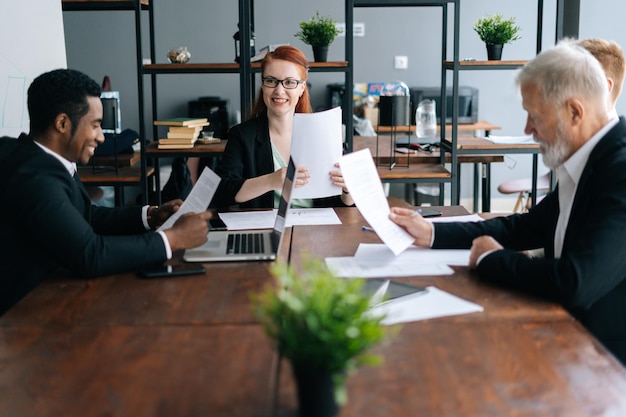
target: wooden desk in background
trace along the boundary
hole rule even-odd
[[[479,182],[482,182],[482,212],[490,211],[490,173],[491,163],[496,162],[503,162],[505,158],[501,155],[492,155],[489,156],[485,155],[474,155],[473,159],[463,157],[458,154],[458,159],[457,172],[460,172],[460,164],[465,163],[471,163],[474,165],[473,186],[473,211],[478,212],[479,188]],[[474,132],[474,135],[479,134],[489,135],[492,130],[498,130],[502,127],[485,121],[481,120],[474,123],[457,125],[458,132]],[[394,131],[402,136],[402,134],[414,135],[416,131],[416,125],[398,126],[394,127],[386,126],[377,126],[376,130],[378,134],[382,133],[384,137]],[[387,140],[387,148],[379,146],[378,151],[378,155],[388,155],[390,151],[389,140]],[[408,183],[405,192],[405,199],[409,194],[412,194],[410,201],[416,200],[412,197],[417,193],[413,190],[408,190]],[[460,200],[460,173],[457,177],[457,190],[459,190],[459,202]],[[370,146],[373,155],[375,156],[376,144]],[[451,131],[452,125],[446,124],[446,131]],[[450,158],[446,156],[446,162],[450,163]],[[355,136],[354,143],[358,140]],[[481,164],[484,169],[480,170]],[[441,198],[440,204],[444,203]],[[417,155],[423,156],[421,152]],[[441,125],[437,125],[439,130]]]
[[[81,417],[86,415],[135,416],[174,416],[205,415],[230,417],[297,416],[295,388],[288,364],[280,359],[250,311],[249,295],[272,281],[268,262],[205,263],[207,274],[166,279],[141,279],[131,272],[87,281],[61,275],[45,281],[0,319],[0,416]],[[567,417],[626,416],[626,370],[557,304],[479,282],[467,268],[458,267],[451,276],[393,278],[423,285],[431,285],[484,306],[485,312],[402,324],[401,331],[375,350],[385,358],[382,366],[361,368],[347,379],[348,401],[339,414],[344,417],[425,415],[447,417],[558,416]],[[352,255],[360,242],[378,243],[376,234],[360,230],[365,223],[356,208],[336,208],[343,225],[331,226],[297,226],[289,229],[279,259],[299,265],[304,249],[316,257]],[[463,207],[443,207],[444,214],[465,215]]]
[[[491,130],[498,130],[502,127],[482,120],[475,123],[463,124],[458,124],[458,131],[463,132],[470,132],[483,131],[485,132],[485,136],[489,135]],[[393,130],[399,133],[413,133],[417,130],[415,125],[411,125],[409,126],[396,126]],[[376,126],[375,128],[378,133],[391,133],[393,128],[389,126]],[[446,127],[446,131],[450,131],[453,127],[447,123]],[[438,125],[437,129],[440,129],[440,125]]]
[[[402,182],[407,183],[405,190],[405,199],[410,202],[416,200],[414,199],[416,181],[436,183],[449,179],[451,175],[449,171],[440,165],[440,155],[439,151],[432,152],[418,151],[408,157],[404,154],[396,152],[391,157],[391,137],[387,135],[369,137],[357,136],[353,138],[353,151],[369,148],[374,158],[377,158],[379,175],[384,182],[393,182],[388,180],[392,176],[395,182]],[[460,172],[460,165],[466,163],[474,164],[473,191],[473,211],[478,212],[479,188],[479,177],[482,181],[482,193],[483,211],[489,211],[490,189],[490,163],[504,162],[504,156],[500,154],[459,154],[457,158],[457,172]],[[439,181],[430,181],[429,170],[438,172]],[[390,171],[389,166],[393,159],[399,164]],[[446,154],[445,163],[450,163],[451,159],[449,154]],[[487,168],[480,173],[479,166],[482,165]],[[460,188],[460,174],[457,179]],[[435,167],[428,166],[433,163]],[[407,157],[409,162],[407,168]]]
[[[135,165],[140,162],[141,158],[141,153],[133,152],[131,153],[121,153],[117,155],[95,156],[90,160],[90,164],[89,164],[84,167],[90,167],[95,166],[96,168],[101,166],[106,167],[115,167],[117,162],[117,167],[131,167]]]
[[[124,206],[124,199],[123,186],[136,185],[138,186],[142,184],[141,169],[138,167],[119,167],[116,172],[115,167],[97,168],[84,166],[78,168],[78,174],[83,184],[97,186],[113,186],[115,190],[115,206]],[[155,172],[153,168],[146,168],[146,177],[150,176]]]
[[[540,149],[538,143],[526,144],[498,144],[481,137],[472,137],[464,135],[459,135],[457,145],[459,158],[463,155],[487,155],[520,154],[532,154],[532,177],[531,196],[537,196],[538,160],[538,156]],[[488,184],[484,187],[483,192],[484,197],[483,202],[483,212],[490,212],[490,180],[491,174],[490,165],[486,165],[485,170],[484,177],[489,179]],[[536,198],[532,198],[532,204],[536,204]],[[485,188],[489,194],[485,195]]]

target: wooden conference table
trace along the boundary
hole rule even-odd
[[[63,275],[46,281],[0,318],[0,416],[255,416],[297,416],[295,389],[288,362],[280,360],[250,311],[249,294],[272,282],[267,262],[206,264],[206,275],[146,280],[128,273],[86,281]],[[347,379],[348,401],[339,416],[448,416],[452,417],[553,416],[626,416],[626,370],[558,305],[526,295],[480,283],[467,268],[458,267],[452,276],[412,277],[397,279],[423,285],[432,285],[483,306],[485,312],[407,323],[375,351],[385,358],[382,366],[361,368]],[[290,228],[279,258],[299,266],[305,251],[317,257],[352,255],[360,242],[379,242],[375,234],[362,231],[363,219],[355,208],[336,209],[344,224],[333,226],[298,226]],[[446,214],[464,214],[462,207],[445,207]]]

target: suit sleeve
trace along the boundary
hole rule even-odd
[[[241,188],[246,179],[244,171],[246,164],[250,164],[250,160],[249,151],[245,145],[242,135],[242,130],[239,126],[231,129],[227,144],[215,172],[220,176],[221,180],[212,202],[210,206],[217,207],[225,207],[236,204],[235,197]]]
[[[564,241],[562,256],[558,259],[553,259],[553,241],[546,242],[546,259],[529,258],[511,250],[497,251],[485,257],[478,267],[479,276],[493,282],[504,283],[537,294],[555,299],[567,308],[587,309],[622,283],[626,275],[626,240],[623,236],[626,223],[626,158],[622,157],[620,163],[607,163],[597,164],[591,171],[591,178],[579,184],[573,205]],[[553,237],[556,215],[548,224]]]
[[[463,223],[434,223],[435,237],[433,248],[445,248],[468,249],[472,246],[472,242],[475,238],[485,235],[492,237],[505,247],[516,251],[542,248],[548,240],[552,239],[553,231],[545,227],[547,220],[553,216],[558,215],[558,201],[555,193],[551,193],[543,199],[540,204],[531,209],[529,213],[511,215],[504,217],[497,217],[486,221]]]
[[[89,277],[133,270],[147,264],[166,261],[166,254],[164,244],[160,236],[155,232],[121,235],[106,235],[102,233],[107,226],[116,234],[128,229],[129,224],[137,224],[131,228],[141,229],[141,218],[136,209],[95,209],[92,214],[89,200],[85,201],[74,181],[61,169],[36,169],[23,175],[18,175],[10,184],[10,194],[16,196],[15,201],[20,201],[22,205],[19,210],[15,210],[15,221],[24,228],[24,232],[31,241],[31,246],[44,254],[47,258],[79,275]]]
[[[221,208],[237,205],[235,197],[247,179],[253,178],[273,172],[273,163],[266,119],[259,117],[231,128],[228,141],[215,173],[220,176],[221,180],[210,207]],[[238,205],[243,208],[273,208],[273,192],[269,192],[247,202]]]

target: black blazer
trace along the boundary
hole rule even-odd
[[[166,253],[162,238],[155,232],[146,233],[141,217],[141,207],[104,208],[92,205],[80,181],[73,179],[60,161],[45,152],[25,134],[18,139],[0,138],[0,228],[2,235],[0,242],[0,315],[60,265],[78,276],[90,277],[133,270],[147,264],[166,261]]]
[[[623,117],[600,141],[591,153],[578,185],[565,235],[561,257],[554,260],[554,235],[559,212],[558,191],[552,192],[528,213],[499,218],[473,224],[435,224],[434,248],[470,248],[473,238],[482,235],[491,235],[507,249],[492,253],[484,258],[478,268],[479,276],[487,280],[512,286],[559,302],[626,365],[626,239],[623,234],[626,227],[626,122]],[[516,251],[545,247],[545,258],[530,258]]]
[[[222,178],[210,206],[218,208],[225,208],[237,205],[242,208],[274,208],[274,192],[270,191],[252,200],[239,204],[235,201],[235,197],[246,180],[274,172],[273,158],[269,133],[269,127],[267,115],[263,114],[231,128],[225,150],[215,172]],[[327,198],[313,199],[314,207],[344,206],[339,195]]]

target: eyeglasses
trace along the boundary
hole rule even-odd
[[[293,89],[297,88],[300,84],[306,81],[289,78],[287,79],[280,80],[270,77],[262,77],[262,86],[269,88],[276,88],[280,82],[285,89]]]

